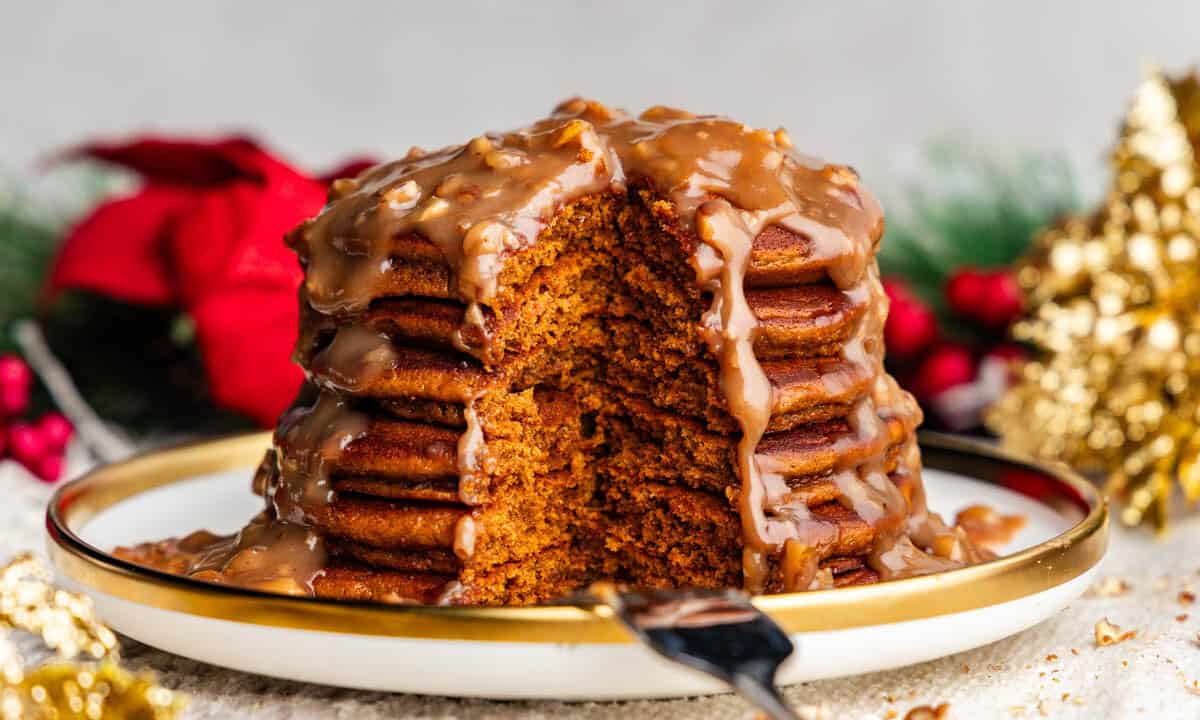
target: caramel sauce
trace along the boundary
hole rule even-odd
[[[897,472],[912,479],[913,493],[907,498],[889,478],[885,465],[890,440],[886,420],[897,417],[914,427],[921,415],[914,401],[884,372],[882,330],[888,307],[873,258],[883,223],[882,210],[851,169],[822,162],[795,152],[785,132],[756,129],[719,117],[655,106],[636,118],[587,100],[570,100],[545,119],[513,132],[484,134],[465,144],[427,153],[419,151],[335,185],[323,212],[287,237],[306,268],[304,295],[315,310],[334,317],[361,313],[377,298],[387,296],[397,245],[418,236],[434,246],[451,273],[447,294],[467,305],[454,343],[462,351],[481,357],[489,339],[482,308],[496,298],[507,257],[533,244],[561,205],[588,194],[625,191],[632,182],[642,183],[672,202],[679,228],[696,239],[691,264],[699,287],[711,295],[711,305],[697,320],[702,338],[718,361],[724,399],[741,432],[735,456],[744,542],[743,577],[748,591],[766,590],[773,557],[778,557],[785,591],[832,587],[832,574],[819,565],[839,539],[837,525],[819,520],[790,491],[786,477],[756,450],[769,426],[776,394],[753,349],[760,323],[747,302],[744,283],[755,238],[774,225],[806,237],[810,259],[821,260],[831,283],[867,309],[841,354],[853,371],[875,379],[849,416],[853,445],[867,447],[866,460],[836,470],[834,477],[843,503],[874,528],[875,543],[867,562],[884,579],[934,572],[987,558],[962,529],[949,527],[925,507],[916,441],[905,446]],[[286,413],[275,436],[280,459],[276,482],[264,490],[270,515],[280,526],[276,545],[256,537],[217,541],[188,572],[228,573],[229,563],[255,547],[254,556],[287,564],[293,579],[317,566],[324,550],[292,541],[292,528],[303,528],[314,509],[333,501],[327,466],[350,443],[367,431],[367,418],[351,409],[344,395],[395,369],[395,354],[385,336],[348,325],[312,360],[327,384],[313,405]],[[475,507],[486,499],[486,443],[473,396],[465,401],[466,428],[457,446],[460,500]],[[457,524],[454,551],[461,559],[471,556],[478,528],[470,514]],[[845,390],[852,379],[845,369],[820,378],[830,392]],[[444,597],[451,601],[463,588],[452,583]],[[190,557],[179,540],[180,557]]]
[[[459,559],[466,560],[473,554],[477,535],[477,522],[471,514],[466,514],[456,522],[453,550]]]
[[[476,406],[476,400],[472,397],[464,406],[464,418],[466,422],[466,428],[458,440],[456,451],[456,461],[459,478],[459,499],[465,504],[473,506],[482,504],[486,490],[487,480],[483,473],[482,457],[485,447],[485,441]]]
[[[333,502],[334,492],[330,486],[328,467],[347,445],[365,433],[368,425],[366,416],[348,409],[344,398],[323,390],[312,405],[294,407],[281,418],[274,444],[282,450],[269,456],[278,460],[273,482],[260,489],[267,508],[236,534],[221,536],[202,530],[181,538],[116,549],[115,555],[139,564],[201,580],[297,595],[313,595],[313,583],[323,573],[328,557],[322,538],[308,527],[312,512]]]
[[[1012,541],[1015,536],[1027,523],[1027,518],[1020,515],[1005,515],[986,505],[976,504],[960,510],[955,517],[954,525],[962,529],[971,540],[980,546],[991,547],[1002,546]]]
[[[313,405],[291,408],[280,420],[275,436],[279,466],[276,482],[264,489],[264,496],[276,519],[297,524],[306,524],[314,509],[323,508],[334,500],[334,492],[329,481],[329,465],[352,442],[366,433],[369,423],[367,416],[349,409],[347,398],[329,391],[322,391]]]
[[[353,393],[395,369],[397,360],[395,351],[390,340],[386,335],[374,332],[357,325],[339,328],[330,343],[313,357],[311,364],[313,375],[318,375],[335,389]]]
[[[294,523],[278,521],[264,511],[238,533],[231,535],[217,535],[205,530],[198,531],[181,538],[117,548],[113,554],[128,561],[200,580],[292,595],[313,595],[313,582],[324,572],[327,556],[322,539],[309,528]]]

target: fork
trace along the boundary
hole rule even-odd
[[[799,720],[774,684],[778,667],[794,652],[793,643],[776,623],[752,604],[748,594],[735,590],[626,590],[609,583],[595,583],[585,591],[572,596],[571,600],[602,604],[636,637],[661,656],[719,679],[728,685],[772,720]]]

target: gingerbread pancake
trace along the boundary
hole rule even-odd
[[[758,130],[723,118],[658,107],[637,117],[577,99],[527,127],[431,152],[418,151],[333,186],[326,209],[287,236],[305,270],[296,356],[309,381],[281,423],[254,485],[265,501],[264,513],[239,537],[137,548],[132,555],[207,578],[329,597],[416,603],[523,604],[546,601],[602,578],[642,586],[742,586],[754,592],[796,591],[879,581],[959,567],[986,555],[926,509],[915,434],[921,411],[883,370],[883,325],[887,310],[874,257],[883,228],[882,212],[853,170],[799,154],[785,132]]]

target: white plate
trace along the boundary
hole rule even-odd
[[[372,606],[278,597],[188,581],[130,566],[106,554],[113,546],[180,534],[198,527],[233,532],[260,507],[248,487],[250,462],[266,438],[256,435],[159,453],[100,470],[62,489],[53,501],[49,518],[50,548],[65,585],[92,594],[102,617],[117,631],[166,651],[229,668],[301,681],[374,690],[496,698],[616,699],[673,697],[723,691],[720,685],[696,672],[673,665],[629,640],[604,613],[575,607],[478,609],[445,609]],[[948,517],[968,504],[984,503],[1004,513],[1025,515],[1027,522],[996,562],[939,575],[862,587],[760,598],[759,604],[789,629],[798,650],[780,671],[781,684],[863,673],[921,662],[994,642],[1043,621],[1083,593],[1092,581],[1106,544],[1107,511],[1090,487],[1059,472],[1017,463],[988,449],[927,437],[925,481],[931,506]],[[970,467],[974,462],[989,482],[929,466]],[[1043,495],[1039,501],[993,483],[1006,477],[1025,491]],[[235,469],[204,473],[215,466]]]

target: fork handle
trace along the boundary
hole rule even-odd
[[[768,716],[772,720],[800,720],[799,716],[790,707],[770,678],[760,678],[747,674],[740,673],[733,678],[732,683],[740,695]]]

